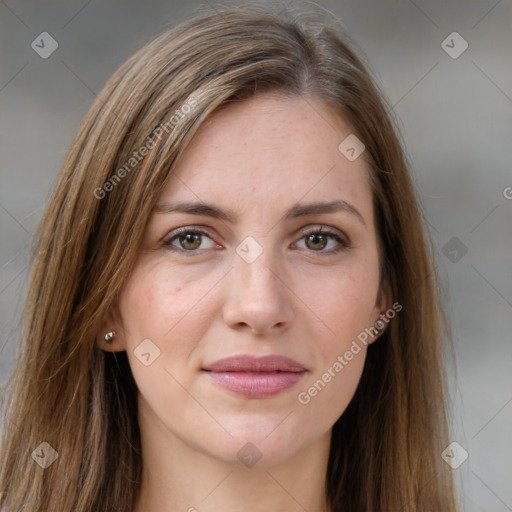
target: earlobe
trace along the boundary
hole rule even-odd
[[[389,286],[387,280],[383,280],[379,289],[375,304],[374,312],[371,321],[370,331],[372,332],[373,336],[369,343],[371,344],[379,339],[386,329],[390,320],[388,313],[392,306],[392,300],[391,291]]]
[[[391,288],[388,279],[384,278],[380,285],[376,302],[376,308],[380,313],[379,317],[387,312],[392,306],[393,301],[392,297]]]
[[[370,337],[368,340],[368,344],[370,345],[377,341],[381,336],[387,327],[387,323],[382,319],[385,318],[385,314],[381,313],[379,318],[375,321],[371,327],[366,330],[370,335]]]
[[[124,337],[120,322],[118,313],[112,310],[101,324],[97,332],[98,333],[96,337],[98,346],[104,351],[115,352],[126,350]]]
[[[97,338],[97,343],[100,348],[105,351],[110,352],[117,352],[125,350],[124,342],[121,336],[118,335],[117,331],[113,330],[99,332]]]

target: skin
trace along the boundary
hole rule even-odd
[[[135,512],[244,510],[249,511],[327,511],[324,489],[332,426],[345,410],[353,396],[363,370],[366,346],[305,406],[298,401],[298,395],[319,379],[365,328],[370,327],[391,304],[389,294],[379,287],[379,258],[367,164],[361,156],[351,163],[337,147],[353,130],[317,99],[266,94],[230,106],[212,115],[200,128],[163,190],[159,202],[202,202],[231,210],[239,216],[236,222],[179,212],[154,212],[148,223],[142,250],[114,311],[105,321],[104,332],[115,330],[117,334],[111,345],[100,342],[105,350],[126,350],[139,392],[139,412],[144,464],[142,490]],[[228,355],[288,355],[308,369],[301,381],[278,395],[258,399],[242,397],[215,384],[200,368]],[[294,205],[343,199],[352,205],[362,217],[348,211],[317,213],[293,219],[283,219],[284,212]],[[236,253],[237,246],[250,235],[264,251],[250,264]],[[161,354],[147,367],[133,353],[144,339],[151,339]],[[253,467],[245,467],[236,454],[249,441],[262,456]],[[346,248],[329,235],[308,240],[304,230],[332,229],[349,244]],[[190,227],[207,232],[207,236],[189,239],[172,236],[175,228]]]

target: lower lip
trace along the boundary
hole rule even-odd
[[[208,371],[207,373],[216,383],[225,388],[240,395],[251,398],[262,398],[272,396],[284,391],[294,385],[304,376],[305,372],[282,372],[268,373],[260,372],[256,373],[246,372],[216,372]]]

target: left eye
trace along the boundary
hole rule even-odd
[[[335,232],[320,230],[316,230],[305,234],[295,245],[302,249],[305,248],[317,252],[335,252],[348,246],[347,242]],[[304,241],[304,246],[299,246],[299,243]]]
[[[187,251],[194,251],[198,249],[204,249],[213,248],[215,245],[211,239],[205,232],[196,230],[183,230],[183,231],[172,234],[163,241],[163,245],[168,247],[169,246]],[[203,242],[205,238],[209,240],[209,244],[204,245]]]

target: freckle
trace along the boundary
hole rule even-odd
[[[175,292],[177,292],[181,291],[181,289],[183,288],[179,287],[177,288],[176,288]]]

